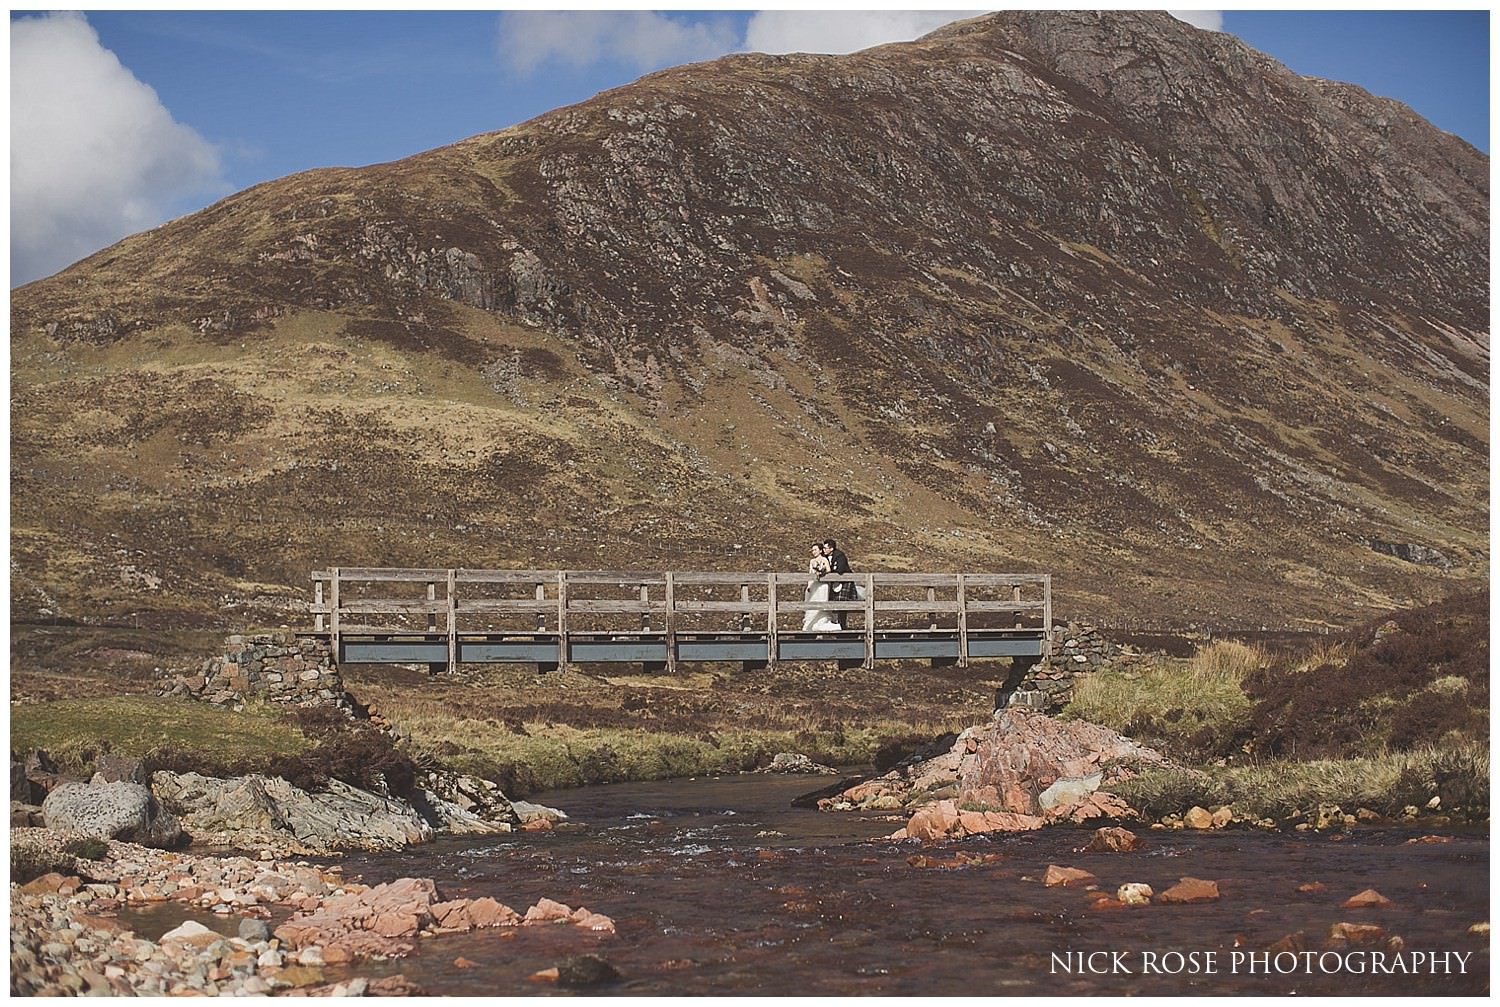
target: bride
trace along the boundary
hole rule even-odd
[[[820,543],[814,543],[808,569],[811,578],[808,582],[805,595],[805,601],[828,601],[830,585],[821,581],[821,577],[830,572],[831,564],[827,557],[823,556]],[[836,631],[840,629],[838,622],[834,620],[829,612],[821,610],[810,610],[805,613],[802,628],[804,632],[815,632]]]

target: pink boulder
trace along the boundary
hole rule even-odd
[[[1349,898],[1343,904],[1343,908],[1389,908],[1393,903],[1374,889],[1367,889]]]
[[[383,885],[331,899],[313,912],[294,917],[275,929],[275,936],[291,947],[321,946],[338,947],[356,957],[380,954],[392,956],[409,953],[413,947],[399,939],[413,937],[433,919],[432,908],[437,901],[435,885],[431,879],[404,878]]]
[[[1178,883],[1161,893],[1157,898],[1158,903],[1173,903],[1180,904],[1216,901],[1221,897],[1216,882],[1188,877],[1180,879]]]
[[[1082,886],[1098,882],[1098,878],[1093,874],[1085,870],[1054,865],[1049,865],[1043,877],[1043,884],[1047,886]]]
[[[1084,852],[1127,852],[1138,850],[1143,844],[1142,840],[1134,833],[1126,829],[1118,827],[1103,827],[1096,831],[1088,844],[1084,848]]]
[[[556,923],[569,921],[573,911],[570,907],[548,898],[543,898],[528,910],[522,922],[528,925],[537,924]]]

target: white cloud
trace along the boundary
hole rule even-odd
[[[529,76],[548,64],[561,64],[573,70],[611,61],[639,72],[721,56],[738,48],[739,36],[730,18],[712,17],[697,21],[678,20],[659,13],[644,11],[518,11],[500,15],[499,53],[503,61],[518,73]]]
[[[1207,11],[1168,11],[1172,16],[1193,26],[1205,30],[1217,32],[1222,31],[1223,18],[1222,11],[1214,10]]]
[[[732,17],[674,15],[645,11],[513,11],[499,15],[499,57],[513,72],[530,76],[548,65],[578,72],[609,63],[639,72],[746,51],[780,54],[797,52],[843,54],[879,45],[912,40],[952,22],[982,15],[985,11],[895,10],[765,10],[752,13],[741,35]],[[1202,29],[1221,30],[1223,13],[1216,11],[1174,11],[1173,16]]]
[[[978,16],[983,11],[902,11],[898,10],[822,11],[771,10],[757,12],[751,17],[746,33],[745,48],[752,51],[776,54],[797,52],[843,54],[886,43],[912,40],[953,21]]]
[[[127,235],[163,223],[184,196],[227,192],[216,149],[191,129],[175,121],[152,89],[134,77],[101,42],[82,14],[62,13],[11,21],[11,280],[13,285],[45,276]]]

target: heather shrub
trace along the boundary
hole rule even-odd
[[[299,788],[310,791],[325,790],[331,778],[368,791],[406,798],[412,793],[419,769],[412,758],[395,748],[388,736],[365,724],[356,724],[328,732],[314,748],[292,755],[273,758],[267,770],[268,775],[280,776]]]
[[[1244,678],[1245,691],[1254,704],[1249,718],[1256,751],[1273,756],[1311,758],[1398,751],[1488,739],[1488,591],[1462,595],[1355,627],[1346,634],[1339,648],[1324,650],[1325,661],[1305,670],[1277,663],[1256,670]]]
[[[70,840],[63,845],[64,852],[78,859],[97,861],[103,859],[108,853],[108,843],[101,839],[90,837],[81,837]]]
[[[58,844],[54,835],[38,830],[14,835],[10,848],[10,880],[21,885],[47,873],[76,874],[78,860],[101,860],[108,855],[108,844],[102,840],[90,838],[76,838]]]

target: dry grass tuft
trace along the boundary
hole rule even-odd
[[[1384,815],[1398,816],[1407,808],[1425,808],[1434,797],[1443,811],[1479,819],[1488,817],[1489,789],[1489,752],[1484,746],[1465,744],[1449,748],[1426,747],[1416,751],[1363,758],[1306,761],[1276,760],[1231,767],[1209,767],[1199,770],[1148,767],[1136,778],[1110,788],[1144,814],[1154,818],[1195,806],[1231,805],[1240,816],[1283,820],[1311,814],[1319,804],[1338,804],[1347,814],[1364,807]]]
[[[1180,662],[1164,658],[1143,668],[1102,672],[1080,682],[1063,715],[1098,723],[1184,758],[1201,758],[1227,754],[1248,725],[1250,702],[1240,686],[1247,675],[1268,662],[1263,650],[1232,641],[1216,641],[1201,649],[1191,660]]]

